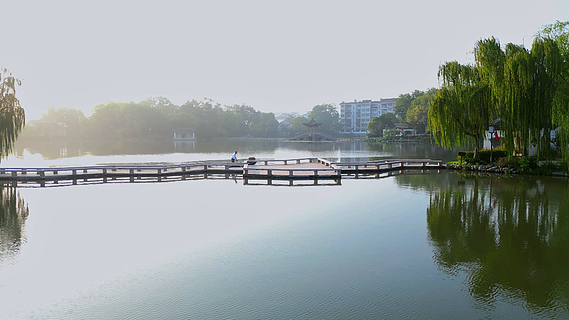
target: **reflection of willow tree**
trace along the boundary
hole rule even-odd
[[[23,232],[26,219],[28,217],[29,211],[27,206],[16,190],[17,188],[0,186],[0,261],[3,256],[10,255],[18,251],[23,240]]]
[[[427,216],[429,235],[435,250],[435,260],[443,270],[453,274],[459,270],[467,270],[471,294],[476,298],[486,302],[492,302],[498,293],[506,293],[506,296],[525,300],[530,308],[535,307],[552,309],[559,307],[566,311],[569,306],[569,294],[568,290],[569,276],[569,204],[567,194],[558,203],[547,195],[547,185],[537,185],[529,189],[517,184],[497,185],[499,191],[489,195],[487,188],[479,188],[477,179],[470,186],[457,190],[438,191],[432,194]]]

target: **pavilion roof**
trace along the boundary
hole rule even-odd
[[[302,123],[306,126],[311,127],[315,126],[319,126],[323,123],[317,123],[314,119],[313,117],[308,123]]]

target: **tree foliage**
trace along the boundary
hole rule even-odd
[[[534,147],[538,149],[538,156],[548,158],[550,149],[550,133],[552,129],[552,108],[557,89],[557,79],[563,63],[558,44],[552,38],[537,36],[534,41],[531,50],[519,45],[508,43],[503,50],[499,41],[493,38],[479,41],[475,49],[475,57],[484,81],[491,87],[493,98],[493,112],[501,119],[500,128],[504,137],[504,145],[509,155]]]
[[[382,137],[384,129],[394,128],[395,127],[394,123],[398,121],[397,116],[393,113],[386,113],[378,117],[375,117],[371,119],[367,126],[368,130],[368,137]]]
[[[563,156],[566,166],[569,167],[569,21],[565,22],[556,21],[558,22],[545,26],[539,34],[540,37],[552,39],[558,45],[561,60],[559,74],[559,76],[555,79],[557,88],[553,101],[552,120],[557,127],[556,134],[559,142],[559,147]]]
[[[417,133],[425,133],[428,122],[428,118],[429,104],[430,100],[433,96],[438,90],[436,88],[432,88],[425,92],[419,91],[422,93],[416,96],[411,103],[411,105],[407,112],[405,119],[407,123],[415,129]]]
[[[4,158],[12,151],[13,145],[25,124],[25,112],[16,96],[16,88],[21,85],[21,80],[13,77],[11,73],[10,74],[6,68],[0,71],[0,158]]]
[[[394,108],[394,111],[398,118],[404,121],[407,117],[407,113],[409,109],[411,109],[413,101],[424,94],[424,92],[419,90],[415,90],[414,92],[410,93],[400,94],[396,101],[396,104]]]
[[[306,127],[305,129],[304,123],[308,123],[309,119],[305,117],[295,117],[292,122],[291,131],[292,135],[295,136],[302,134],[306,132]]]
[[[447,148],[451,148],[456,145],[463,145],[469,141],[475,148],[475,158],[478,154],[479,144],[489,123],[492,96],[489,86],[482,81],[480,73],[476,67],[469,65],[462,65],[457,62],[448,62],[440,67],[438,76],[442,81],[442,87],[433,97],[430,101],[431,108],[428,113],[428,126],[431,132],[431,136],[437,144]]]
[[[484,132],[493,119],[499,118],[505,149],[510,156],[536,146],[539,157],[549,158],[550,154],[550,133],[553,128],[553,120],[562,123],[567,110],[563,110],[562,88],[565,81],[563,73],[567,68],[567,57],[562,50],[568,46],[562,43],[565,37],[567,23],[559,23],[548,27],[535,38],[530,51],[522,46],[510,43],[503,47],[496,38],[479,40],[474,48],[475,64],[463,66],[457,63],[448,63],[440,67],[439,76],[443,83],[441,90],[435,96],[429,116],[429,126],[432,131],[432,136],[437,143],[447,147],[465,142],[467,135],[476,149]],[[558,105],[554,111],[553,105]]]
[[[475,49],[475,53],[477,64],[493,93],[494,109],[496,116],[500,118],[500,129],[504,137],[504,144],[509,155],[534,147],[538,149],[538,156],[548,158],[550,149],[550,133],[553,128],[552,116],[553,112],[553,101],[557,91],[558,81],[563,64],[558,44],[554,39],[544,36],[536,36],[530,51],[522,46],[508,43],[503,50],[499,42],[495,38],[479,41]]]
[[[62,107],[57,109],[51,106],[47,108],[47,113],[43,114],[40,120],[45,121],[53,122],[65,127],[66,127],[66,131],[69,136],[78,138],[82,136],[82,129],[85,124],[87,119],[82,111],[77,109],[68,108]]]
[[[339,118],[339,114],[336,108],[333,104],[323,104],[314,106],[308,117],[309,119],[314,118],[316,122],[322,123],[321,131],[325,133],[335,133],[339,131],[341,127],[341,124]]]
[[[103,104],[97,105],[94,109],[93,114],[89,117],[87,129],[89,137],[101,139],[150,139],[172,133],[166,125],[166,117],[156,108],[145,103],[137,104],[133,102],[128,103],[120,102],[108,102]]]
[[[174,105],[168,99],[161,97],[147,99],[138,103],[130,102],[108,102],[95,106],[90,117],[85,117],[81,111],[76,109],[49,107],[46,114],[42,116],[41,120],[56,123],[67,129],[67,138],[81,137],[88,139],[111,140],[156,140],[171,139],[174,128],[187,127],[194,128],[199,139],[231,137],[277,137],[279,124],[273,113],[260,112],[249,106],[243,105],[222,106],[210,99],[188,101],[180,106]],[[41,130],[31,130],[31,125],[27,132],[28,138],[38,136]]]

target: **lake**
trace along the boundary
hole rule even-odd
[[[442,170],[414,171],[377,179],[343,178],[340,185],[308,186],[244,185],[242,179],[205,179],[157,183],[123,183],[40,188],[3,188],[1,193],[0,242],[0,319],[459,319],[500,318],[564,319],[569,317],[569,186],[566,178],[464,174]],[[165,145],[160,153],[151,146],[134,146],[136,150],[119,152],[83,146],[78,150],[54,145],[55,152],[23,147],[1,164],[6,167],[143,162],[147,163],[229,159],[233,149],[246,156],[277,159],[314,156],[343,161],[377,158],[413,158],[452,159],[457,153],[419,145],[368,145],[364,143],[306,144],[212,142],[206,145],[201,142],[175,150]]]
[[[281,159],[315,157],[325,158],[336,161],[365,161],[369,159],[398,158],[418,158],[423,159],[430,158],[446,161],[453,161],[457,159],[457,150],[448,151],[432,145],[416,143],[394,144],[370,144],[363,142],[317,143],[262,141],[258,142],[244,141],[176,142],[128,142],[122,141],[79,143],[69,143],[49,141],[18,142],[15,147],[14,154],[6,159],[2,159],[2,166],[9,167],[19,167],[77,165],[89,165],[111,163],[177,163],[191,161],[214,160],[229,160],[236,149],[240,159],[245,159],[251,156],[261,159]]]

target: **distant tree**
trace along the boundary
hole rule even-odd
[[[139,103],[140,105],[147,104],[150,106],[155,108],[168,117],[169,116],[175,112],[178,108],[178,106],[174,105],[170,100],[164,97],[150,97],[145,100]]]
[[[316,122],[322,123],[321,131],[325,133],[337,133],[341,129],[341,125],[338,112],[336,107],[332,104],[323,104],[314,106],[308,117],[309,119],[314,118]]]
[[[129,103],[119,102],[106,102],[108,103],[97,105],[94,109],[93,113],[88,119],[88,127],[89,137],[100,139],[141,139],[164,138],[169,137],[171,133],[166,121],[166,117],[157,109],[145,103],[137,104],[133,102]]]
[[[251,131],[254,137],[275,137],[278,133],[278,126],[279,124],[275,117],[273,113],[260,113],[259,122],[252,125]]]
[[[61,125],[66,127],[67,136],[75,138],[79,138],[83,136],[82,130],[84,126],[87,119],[84,114],[81,110],[62,107],[56,109],[52,106],[47,107],[47,113],[43,114],[40,120],[44,121],[48,121],[55,122]]]
[[[295,117],[292,123],[291,130],[291,134],[292,136],[296,136],[302,134],[306,132],[306,129],[303,123],[307,123],[309,120],[305,117]]]
[[[368,130],[368,137],[382,137],[384,129],[394,128],[394,123],[398,121],[397,116],[393,113],[386,113],[378,117],[375,117],[371,119],[367,126]]]
[[[120,108],[127,103],[121,102],[106,102],[106,103],[95,106],[92,114],[89,118],[87,128],[89,137],[103,139],[117,139],[121,138],[117,133],[117,129],[121,127],[126,121],[120,109]]]
[[[261,119],[261,113],[250,106],[244,104],[240,105],[236,105],[228,106],[225,109],[234,114],[237,121],[238,135],[243,136],[252,134],[253,126],[256,126],[258,131],[260,129],[259,126]]]
[[[0,158],[3,158],[9,155],[18,136],[25,124],[25,112],[16,96],[16,87],[21,86],[21,80],[13,77],[11,73],[9,73],[7,69],[2,69],[0,76]]]
[[[438,90],[433,88],[422,94],[418,96],[411,102],[411,106],[407,112],[405,120],[410,125],[415,129],[417,133],[425,133],[428,122],[428,118],[429,102],[432,97]]]
[[[391,139],[395,138],[399,132],[397,129],[393,128],[389,129],[386,129],[385,131],[384,138]]]
[[[415,90],[412,94],[408,94],[410,93],[400,94],[396,101],[396,104],[394,108],[394,112],[401,121],[405,121],[407,114],[408,110],[412,107],[412,102],[418,97],[424,94],[424,92],[419,90]]]
[[[407,114],[408,109],[410,109],[413,99],[411,95],[407,93],[403,94],[400,94],[396,101],[396,106],[395,104],[394,110],[395,114],[401,119],[405,119]]]
[[[170,121],[178,126],[190,126],[196,130],[196,135],[201,139],[207,139],[215,137],[228,137],[232,132],[236,132],[237,120],[226,113],[220,104],[210,99],[204,99],[203,101],[191,100],[180,106],[176,114],[170,117]],[[241,135],[238,132],[236,136]]]

